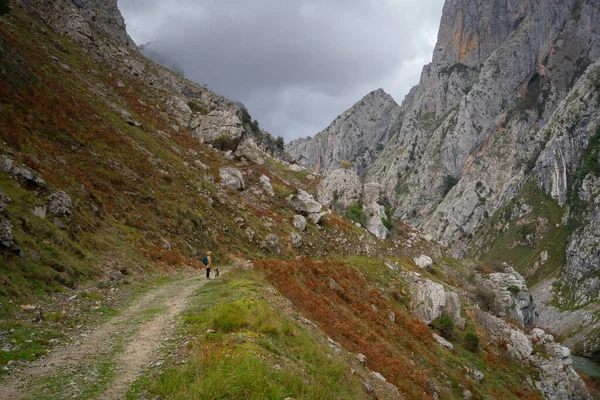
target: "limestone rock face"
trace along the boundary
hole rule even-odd
[[[215,110],[204,117],[200,125],[194,132],[201,142],[210,143],[223,150],[235,150],[242,139],[244,132],[244,128],[240,119],[233,111]]]
[[[219,169],[219,173],[224,185],[231,190],[242,191],[245,189],[245,183],[242,172],[236,168],[230,167],[223,167]]]
[[[333,207],[347,208],[350,204],[359,202],[363,188],[360,178],[354,171],[347,169],[337,169],[327,176],[321,183],[318,188],[318,201],[322,204],[328,207]]]
[[[421,279],[413,275],[406,277],[410,285],[413,301],[413,314],[422,321],[427,324],[429,324],[434,320],[441,316],[446,303],[446,298],[443,286],[428,279]]]
[[[583,381],[572,367],[572,360],[568,349],[556,343],[551,335],[545,334],[541,329],[534,329],[530,335],[526,335],[523,331],[513,328],[503,320],[481,310],[477,310],[476,317],[478,321],[491,337],[496,340],[505,341],[507,354],[514,362],[525,364],[536,368],[539,373],[539,377],[534,383],[537,389],[541,391],[544,398],[549,399],[568,399],[591,400],[590,395]]]
[[[338,169],[340,161],[345,160],[350,162],[357,173],[362,175],[375,158],[392,135],[392,124],[401,109],[391,97],[380,88],[370,93],[341,115],[327,128],[312,138],[294,140],[286,145],[287,152],[296,159],[299,163],[316,172],[326,174]]]
[[[535,311],[536,305],[523,277],[510,266],[504,265],[504,272],[494,273],[487,275],[477,275],[476,280],[477,284],[494,294],[494,303],[491,311],[496,315],[500,317],[511,317],[521,325],[526,328],[531,328],[536,322],[537,315]]]
[[[288,196],[287,201],[288,203],[295,211],[306,215],[318,213],[322,210],[322,205],[316,201],[312,195],[302,190],[299,190],[298,193]]]

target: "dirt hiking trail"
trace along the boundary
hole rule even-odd
[[[7,380],[0,388],[0,399],[87,399],[91,398],[108,399],[123,399],[130,386],[141,374],[144,369],[154,361],[156,351],[168,339],[173,329],[175,317],[186,308],[188,296],[207,281],[201,275],[170,282],[151,290],[137,299],[117,316],[104,323],[77,342],[55,350],[46,357],[38,360],[25,370]]]

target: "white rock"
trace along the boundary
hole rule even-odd
[[[416,265],[423,269],[427,269],[433,265],[433,260],[429,257],[425,255],[422,255],[414,259],[414,261]]]
[[[452,343],[451,343],[442,337],[434,333],[432,335],[433,337],[439,344],[448,349],[452,351],[453,347]]]

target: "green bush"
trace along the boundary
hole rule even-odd
[[[435,329],[440,332],[441,336],[449,340],[454,340],[456,337],[456,328],[454,323],[451,318],[447,315],[443,315],[431,322],[431,326]]]
[[[514,295],[518,294],[521,291],[519,287],[515,285],[512,285],[508,287],[509,292],[510,292]]]
[[[187,104],[193,112],[202,113],[200,114],[204,115],[208,114],[208,110],[205,105],[197,101],[191,100],[190,99]]]
[[[476,334],[472,333],[466,333],[464,337],[464,345],[465,349],[471,352],[476,353],[479,351],[479,338]]]
[[[386,228],[387,229],[391,231],[393,227],[392,216],[392,211],[391,207],[387,206],[385,210],[386,212],[386,217],[382,217],[382,222],[383,224]]]
[[[283,150],[284,148],[284,140],[282,136],[278,136],[276,140],[276,144],[278,148]]]
[[[0,0],[0,15],[2,15],[6,14],[10,12],[10,0]]]
[[[363,211],[361,206],[357,203],[352,203],[347,210],[345,216],[352,221],[360,223],[362,219]]]

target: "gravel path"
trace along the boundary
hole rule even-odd
[[[156,350],[168,339],[174,325],[174,318],[186,308],[188,296],[206,281],[197,276],[168,283],[145,294],[117,316],[100,326],[80,341],[56,350],[43,359],[39,360],[0,387],[0,399],[83,399],[87,398],[122,399],[132,383],[138,378],[144,368],[153,362]]]

